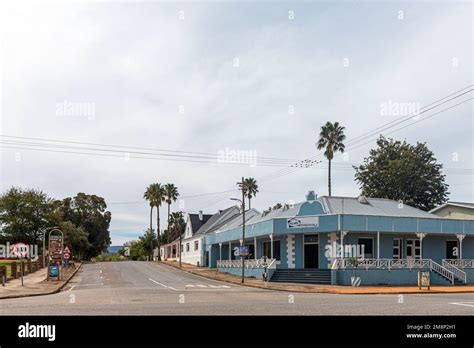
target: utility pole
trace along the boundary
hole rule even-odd
[[[245,186],[244,177],[242,177],[242,214],[243,218],[242,233],[242,246],[244,246],[245,242],[245,189],[244,184]],[[242,262],[242,275],[241,282],[243,285],[244,281],[245,263],[245,256],[241,256]]]
[[[245,242],[245,188],[244,177],[242,177],[242,181],[237,183],[241,187],[242,193],[242,199],[234,198],[229,198],[232,200],[237,201],[241,203],[242,211],[243,222],[242,227],[242,244],[240,248],[240,252],[241,252]],[[241,264],[242,272],[241,283],[244,283],[245,267],[245,258],[246,257],[241,254],[241,258],[242,266]]]

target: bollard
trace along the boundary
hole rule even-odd
[[[6,279],[7,271],[6,266],[0,266],[0,276],[2,280],[2,285],[4,286],[5,279],[4,281],[5,277]]]
[[[11,271],[12,277],[13,279],[17,279],[18,277],[18,273],[17,264],[16,262],[12,262],[11,265]]]

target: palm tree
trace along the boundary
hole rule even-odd
[[[171,232],[170,227],[170,207],[172,203],[176,201],[179,195],[179,193],[177,187],[173,184],[168,183],[164,186],[165,194],[165,202],[166,202],[168,206],[167,231],[167,242],[169,242],[169,236]]]
[[[177,212],[173,212],[169,217],[169,229],[171,226],[171,228],[173,232],[172,240],[174,240],[177,236],[178,234],[179,238],[179,243],[178,247],[179,257],[179,267],[181,267],[181,260],[182,248],[181,246],[182,242],[182,238],[185,228],[186,224],[183,217],[183,213],[181,211]]]
[[[253,178],[245,178],[243,183],[244,187],[244,193],[245,197],[247,197],[249,201],[249,209],[251,209],[251,199],[256,196],[256,195],[259,191],[258,190],[258,186],[256,180]],[[239,183],[239,187],[242,188],[242,183]]]
[[[328,160],[328,193],[331,197],[331,162],[334,156],[334,153],[340,151],[341,153],[344,152],[345,148],[344,142],[345,138],[344,131],[345,127],[341,126],[338,122],[332,123],[328,121],[325,125],[321,127],[318,143],[316,145],[318,150],[325,148],[324,154]]]
[[[149,185],[145,194],[149,198],[151,206],[157,208],[157,234],[158,246],[158,250],[160,249],[160,219],[159,208],[165,199],[165,191],[163,186],[159,183],[154,183]],[[161,261],[160,253],[158,252],[158,261]]]
[[[149,201],[150,209],[150,226],[149,230],[152,235],[153,235],[152,220],[153,210],[154,206],[154,202],[155,198],[154,197],[154,193],[152,187],[152,185],[149,185],[146,190],[143,197],[145,200]]]

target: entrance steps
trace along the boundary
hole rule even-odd
[[[318,284],[331,284],[331,269],[277,269],[274,273],[270,281],[273,282],[301,283]]]

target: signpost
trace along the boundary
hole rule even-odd
[[[428,271],[422,271],[418,272],[418,284],[420,291],[423,287],[427,287],[428,290],[430,290],[430,272]]]
[[[62,263],[64,246],[63,245],[63,233],[58,229],[54,229],[49,232],[49,244],[48,267],[47,280],[50,280],[52,278],[56,278],[57,280],[61,280],[61,276],[60,267],[59,267]],[[59,232],[59,234],[51,234],[54,232]]]
[[[69,265],[69,261],[71,257],[71,253],[69,248],[66,246],[64,249],[63,253],[63,257],[65,261],[65,266],[68,267]]]

